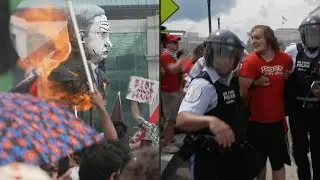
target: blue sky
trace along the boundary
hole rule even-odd
[[[269,25],[272,29],[285,28],[298,28],[303,18],[307,17],[310,11],[311,11],[320,5],[320,0],[266,0],[262,1],[252,0],[211,0],[212,22],[212,28],[213,30],[217,28],[217,14],[219,14],[221,18],[221,28],[226,28],[235,32],[242,40],[246,42],[248,38],[247,33],[254,25],[261,24]],[[168,29],[179,30],[184,30],[193,32],[197,32],[202,36],[208,36],[207,0],[174,0],[180,7],[179,11],[170,18],[164,25],[168,27]],[[283,25],[282,23],[282,15],[288,20]]]

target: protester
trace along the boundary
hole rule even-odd
[[[184,64],[183,71],[183,80],[181,84],[181,92],[183,93],[186,83],[186,78],[188,79],[189,74],[191,70],[192,69],[194,64],[202,57],[203,57],[205,49],[205,43],[204,43],[197,45],[197,46],[193,51],[192,56],[186,59]]]
[[[87,149],[81,161],[79,168],[79,174],[80,180],[114,180],[119,176],[121,171],[126,165],[130,160],[130,149],[126,148],[121,142],[112,140],[108,140],[98,144],[94,145]]]
[[[184,67],[183,69],[184,73],[189,74],[189,73],[193,66],[197,61],[199,58],[203,57],[205,49],[205,43],[205,42],[198,45],[197,46],[193,51],[191,57],[190,57],[185,60]]]
[[[146,140],[150,141],[154,144],[157,144],[158,146],[159,140],[159,127],[155,124],[153,124],[142,117],[140,113],[139,108],[138,102],[134,101],[131,101],[131,112],[134,119],[138,122],[138,126],[140,127],[140,130],[136,133],[134,139],[132,140],[136,143],[130,145],[133,148],[139,145],[141,146],[141,142],[142,140]],[[135,140],[136,137],[139,140]]]
[[[159,180],[161,179],[160,172],[159,150],[151,147],[146,147],[141,149],[140,149],[133,152],[134,156],[134,157],[123,170],[119,178],[121,180]]]
[[[165,122],[163,131],[164,137],[161,141],[160,146],[167,146],[174,138],[174,131],[176,118],[179,106],[181,100],[179,91],[180,89],[180,75],[182,71],[184,60],[185,57],[180,57],[180,59],[177,59],[176,53],[179,49],[179,45],[180,37],[175,36],[167,33],[164,43],[166,49],[162,52],[160,60],[160,65],[164,70],[164,74],[162,75],[160,88],[161,110],[162,110]],[[163,150],[170,152],[176,152],[179,150],[175,147],[168,148]]]
[[[43,167],[47,172],[51,174],[55,174],[57,171],[58,177],[59,175],[58,180],[64,180],[59,177],[71,178],[73,180],[79,180],[78,171],[79,173],[79,165],[82,158],[83,158],[84,150],[80,150],[66,157],[61,159],[55,164],[57,162],[53,162],[53,165],[48,167]],[[99,111],[101,111],[101,116],[100,114],[102,125],[103,131],[102,135],[104,136],[106,140],[117,140],[119,136],[121,140],[123,136],[122,132],[120,132],[119,127],[116,131],[116,129],[111,120],[107,112],[104,107],[104,103],[105,103],[100,92],[96,90],[94,93],[91,93],[91,97],[93,104],[95,104]],[[123,140],[119,142],[123,143]],[[117,123],[115,125],[118,127]],[[130,147],[128,146],[128,144],[126,148]]]
[[[117,134],[118,140],[124,144],[124,146],[128,146],[126,147],[130,148],[129,141],[129,137],[127,133],[127,127],[124,122],[120,121],[116,121],[114,122],[113,123],[113,124],[116,130]]]
[[[290,158],[287,149],[285,130],[285,117],[283,97],[284,83],[286,78],[286,73],[292,66],[291,58],[286,54],[280,51],[279,45],[273,31],[270,27],[263,25],[257,25],[252,28],[250,35],[252,44],[254,51],[247,56],[245,61],[242,65],[240,71],[240,79],[239,79],[242,96],[246,99],[250,108],[250,113],[248,131],[249,142],[253,144],[257,148],[264,153],[266,163],[268,157],[272,167],[274,180],[281,180],[285,179],[285,169],[284,164],[290,164]],[[263,168],[258,177],[258,180],[263,180],[266,176],[266,168]]]
[[[103,134],[105,139],[107,140],[89,147],[83,152],[81,150],[69,155],[65,158],[60,159],[58,162],[51,162],[53,165],[46,164],[38,165],[42,168],[39,167],[16,163],[0,167],[0,180],[21,179],[43,180],[50,179],[54,180],[87,179],[94,179],[98,180],[115,179],[130,159],[130,152],[129,148],[123,146],[117,139],[118,137],[123,135],[122,130],[118,127],[118,135],[112,123],[108,113],[105,109],[104,102],[101,94],[95,88],[95,92],[91,93],[90,94],[93,103],[100,113],[101,120],[103,128]],[[9,22],[10,18],[9,3],[10,1],[5,0],[0,2],[0,23],[2,28],[1,32],[0,53],[0,74],[5,73],[15,66],[19,57],[13,47],[9,30]],[[37,96],[37,83],[30,83],[24,92],[30,92],[32,95]],[[105,39],[109,39],[109,33],[110,28],[103,28],[109,32],[97,33],[95,35],[106,37]],[[91,16],[97,18],[100,26],[107,25],[100,23],[106,22],[99,19],[101,17]],[[55,156],[52,154],[42,154],[39,156]],[[62,106],[67,105],[62,103],[58,99],[57,103]],[[92,53],[97,54],[96,48]],[[89,11],[85,11],[90,15],[93,15]],[[102,53],[106,55],[107,50]],[[91,30],[94,25],[90,25]],[[32,71],[36,69],[27,69]],[[94,28],[98,28],[97,24]],[[46,49],[50,51],[52,49]],[[89,57],[88,60],[92,60]],[[37,146],[37,148],[43,148]],[[69,148],[68,151],[72,151]]]

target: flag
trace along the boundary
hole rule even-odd
[[[159,118],[160,114],[158,113],[160,113],[159,104],[152,114],[149,120],[150,123],[155,124],[159,122]]]
[[[285,23],[287,20],[288,19],[283,16],[282,17],[282,24],[286,24]]]
[[[120,95],[120,91],[119,91],[115,100],[112,111],[111,115],[111,119],[113,122],[120,121],[124,122],[124,119],[122,109],[121,99]]]
[[[283,15],[282,18],[282,20],[285,21],[287,21],[287,17],[286,19]]]

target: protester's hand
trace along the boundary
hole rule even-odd
[[[257,86],[269,86],[270,84],[270,79],[264,75],[263,74],[260,78],[254,81],[254,85]]]
[[[71,175],[70,177],[72,170],[73,169],[69,169],[66,173],[59,177],[58,178],[58,173],[56,172],[55,171],[52,175],[52,180],[72,180]]]
[[[235,136],[233,131],[230,126],[220,119],[216,117],[213,117],[209,125],[210,130],[216,137],[216,139],[219,145],[223,147],[230,147],[233,143],[235,140]]]
[[[90,91],[90,96],[93,104],[99,108],[104,108],[105,106],[105,102],[100,92],[96,89],[95,89],[93,93],[91,92]]]
[[[284,76],[285,80],[287,80],[291,74],[293,72],[291,71],[288,70],[284,71]]]

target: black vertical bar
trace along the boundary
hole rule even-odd
[[[207,0],[208,8],[208,15],[209,29],[209,33],[210,35],[212,31],[211,20],[211,0]]]

